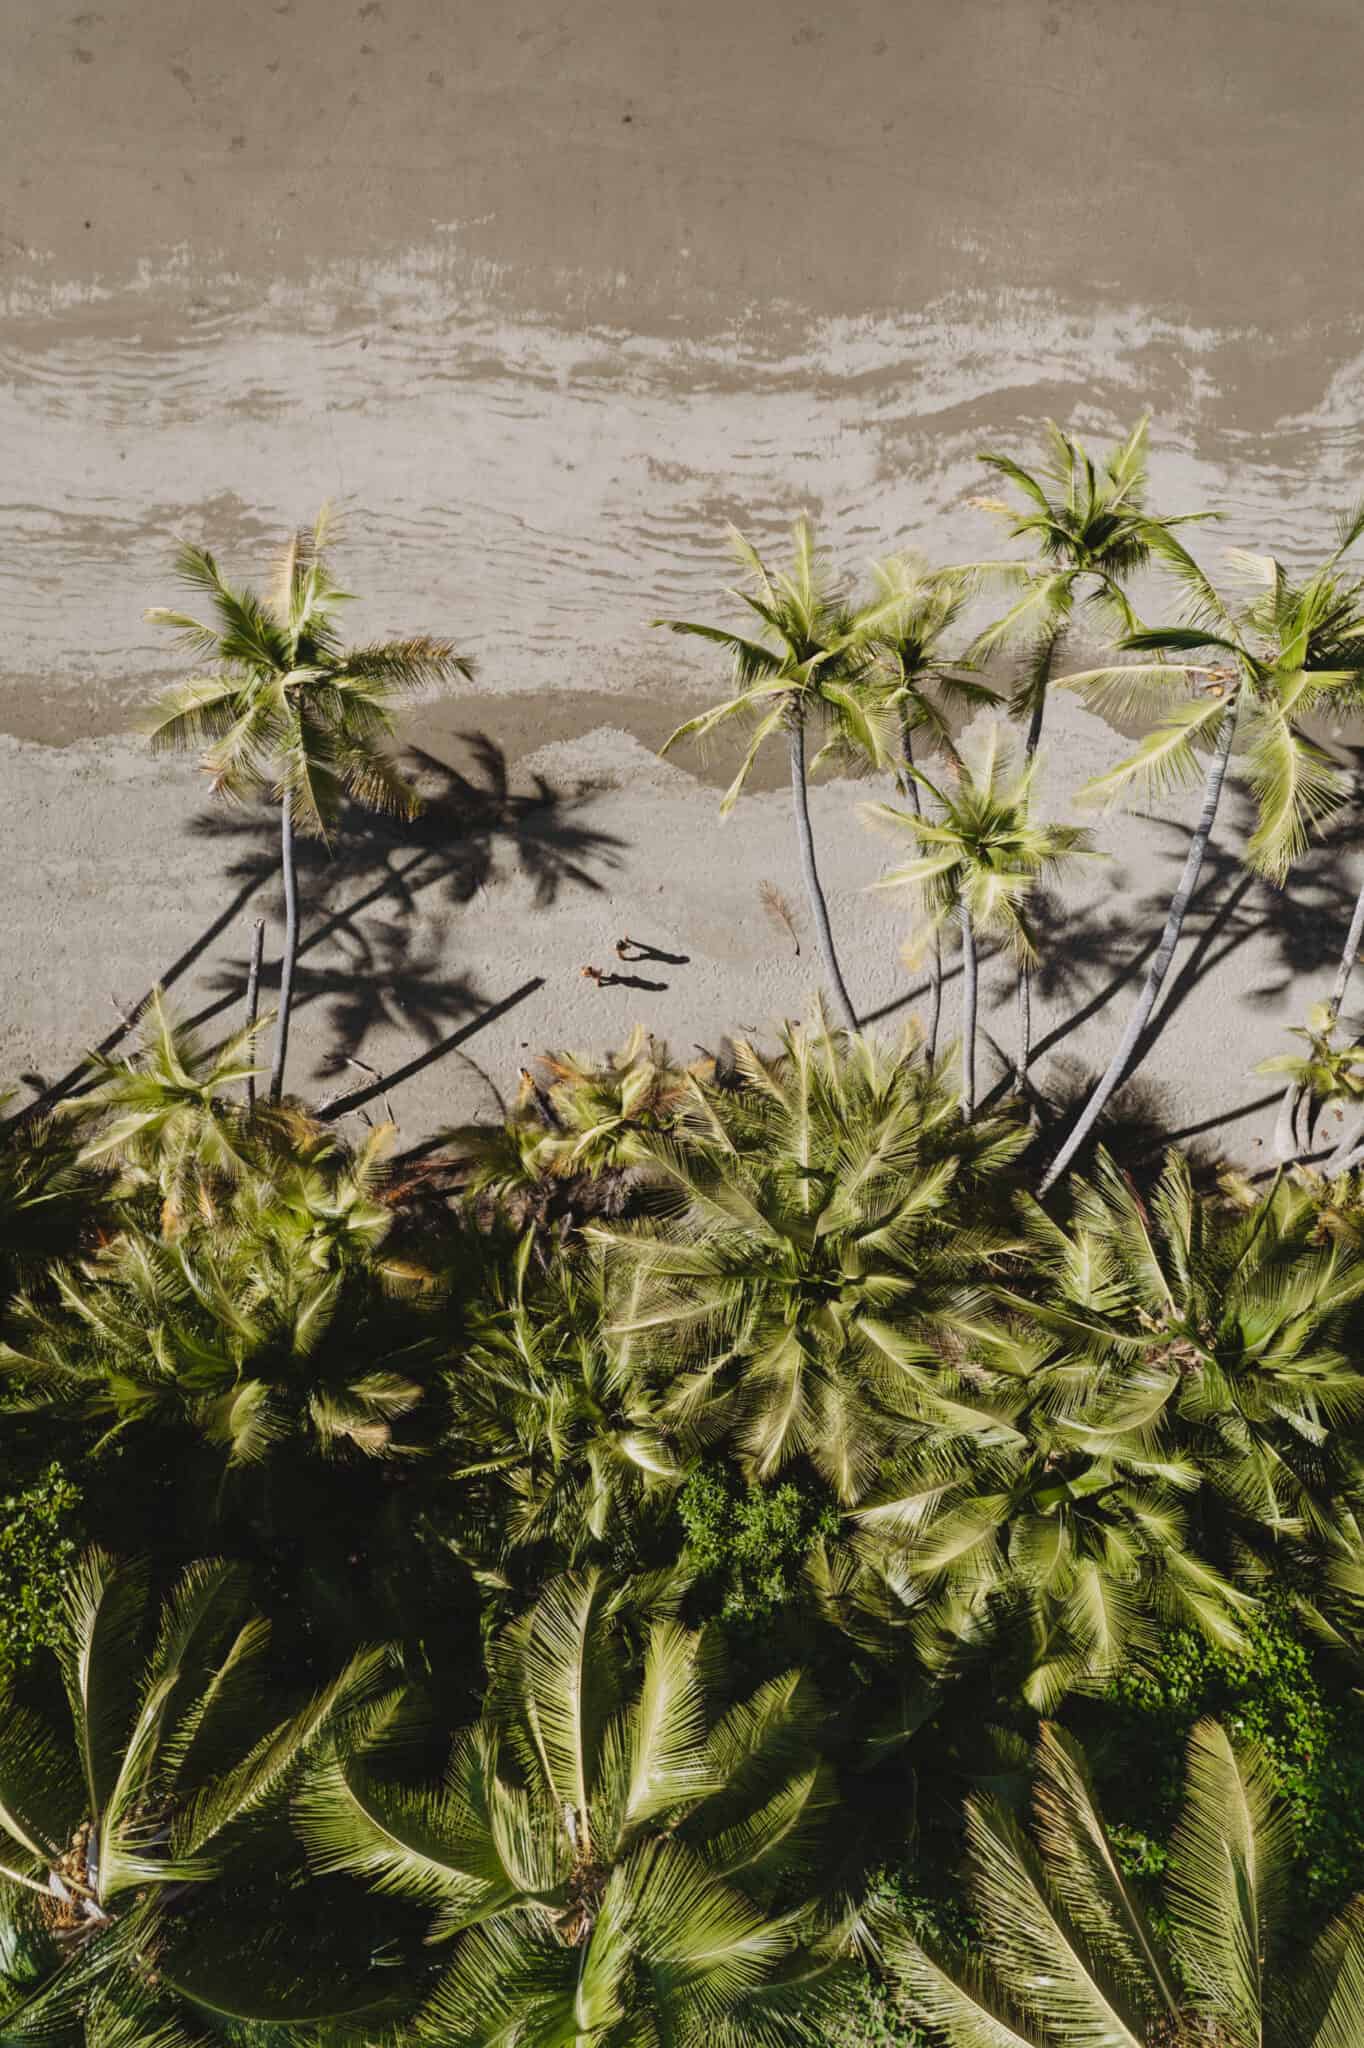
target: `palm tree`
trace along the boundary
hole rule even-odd
[[[637,1025],[619,1051],[609,1056],[604,1064],[583,1053],[549,1052],[535,1062],[554,1114],[544,1135],[542,1149],[547,1171],[561,1177],[621,1175],[646,1165],[649,1134],[671,1130],[690,1095],[689,1075],[709,1069],[709,1059],[682,1070],[671,1062],[667,1048]]]
[[[976,563],[967,572],[980,580],[1022,583],[1022,592],[1005,614],[978,637],[971,651],[976,660],[1012,638],[1032,636],[1027,669],[1009,707],[1013,715],[1029,717],[1024,760],[1031,762],[1039,744],[1055,662],[1080,599],[1124,633],[1138,627],[1125,586],[1149,561],[1154,546],[1177,526],[1212,515],[1198,514],[1159,518],[1147,511],[1147,420],[1144,416],[1098,467],[1082,444],[1048,420],[1046,457],[1034,472],[999,453],[983,453],[979,459],[1017,486],[1026,501],[1022,513],[1002,500],[976,501],[1008,520],[1011,539],[1027,539],[1036,545],[1039,564]],[[1031,1034],[1031,968],[1026,959],[1020,964],[1018,987],[1021,1032],[1025,1045]],[[1026,1048],[1019,1078],[1026,1081]]]
[[[976,764],[962,760],[957,787],[950,792],[932,783],[920,769],[911,772],[938,799],[939,817],[934,821],[881,804],[863,807],[867,820],[909,837],[919,857],[883,876],[873,887],[915,890],[924,904],[934,936],[951,920],[960,927],[963,951],[962,1103],[968,1121],[974,1111],[978,939],[1001,937],[1023,962],[1037,956],[1024,905],[1037,884],[1071,858],[1093,852],[1088,833],[1078,828],[1034,823],[1028,809],[1036,758],[1009,780],[998,725],[990,727]],[[1025,1041],[1020,1053],[1020,1073],[1025,1073],[1030,1049]]]
[[[294,1804],[297,1823],[316,1870],[352,1873],[431,1912],[429,1939],[450,1952],[417,2023],[420,2034],[462,2047],[515,2041],[527,2048],[607,2048],[648,2038],[698,2048],[709,2042],[804,2036],[837,1984],[838,1938],[822,1930],[808,1904],[810,1847],[830,1790],[811,1748],[816,1706],[799,1674],[791,1671],[721,1714],[708,1696],[698,1638],[667,1618],[648,1624],[638,1680],[628,1681],[619,1597],[597,1572],[552,1580],[528,1615],[501,1638],[483,1720],[458,1739],[440,1789],[410,1788],[383,1776],[384,1753],[339,1744],[320,1762]]]
[[[989,1649],[994,1695],[1017,1688],[1034,1711],[1051,1711],[1068,1691],[1102,1689],[1131,1657],[1152,1650],[1162,1626],[1187,1624],[1233,1653],[1244,1649],[1241,1621],[1255,1603],[1200,1552],[1197,1528],[1184,1503],[1199,1485],[1197,1465],[1131,1420],[1131,1389],[1091,1388],[1084,1373],[1057,1371],[1046,1343],[1009,1330],[968,1304],[941,1333],[939,1362],[917,1421],[852,1516],[852,1544],[871,1583],[846,1586],[853,1610],[876,1611],[880,1636],[910,1644],[920,1669],[949,1677],[972,1641]]]
[[[117,1993],[135,2004],[156,1990],[189,1996],[243,1931],[234,1924],[253,1883],[265,1904],[280,1811],[308,1754],[327,1732],[343,1726],[374,1692],[386,1661],[380,1652],[363,1653],[309,1702],[284,1718],[265,1681],[268,1626],[244,1611],[242,1571],[220,1561],[197,1562],[184,1572],[155,1615],[145,1571],[88,1551],[67,1583],[58,1653],[69,1711],[65,1722],[9,1700],[0,1730],[0,1852],[4,1910],[32,1944],[34,1965],[27,1994],[3,2016],[10,2038],[24,2038]],[[313,1966],[302,1953],[272,1983],[267,1944],[258,1943],[244,2002],[214,2005],[223,2014],[268,2012],[277,1996],[283,2017]],[[338,1977],[303,2019],[378,2004],[371,1981],[362,1993],[334,1946],[329,1960]]]
[[[916,816],[922,809],[914,757],[914,734],[924,732],[955,761],[958,757],[945,710],[974,708],[998,702],[996,693],[962,672],[970,664],[948,655],[943,643],[965,604],[969,583],[958,571],[930,568],[917,555],[907,553],[871,564],[876,595],[859,615],[858,631],[888,675],[900,728],[900,755],[896,783]],[[930,1024],[926,1044],[929,1061],[936,1057],[942,994],[942,955],[940,934],[932,935]]]
[[[101,1445],[145,1421],[186,1427],[224,1451],[230,1468],[258,1463],[285,1442],[300,1441],[319,1454],[391,1458],[422,1448],[401,1430],[423,1399],[430,1360],[423,1333],[393,1319],[386,1296],[430,1285],[421,1269],[385,1255],[382,1242],[394,1215],[370,1193],[375,1154],[386,1134],[379,1130],[352,1161],[323,1133],[310,1160],[249,1177],[223,1211],[167,1242],[131,1225],[80,1266],[54,1268],[49,1296],[21,1297],[12,1315],[11,1342],[0,1345],[0,1378],[11,1410],[70,1412],[104,1428]]]
[[[1257,1064],[1255,1074],[1289,1076],[1276,1120],[1273,1143],[1276,1160],[1288,1165],[1310,1149],[1319,1110],[1334,1100],[1358,1101],[1364,1097],[1364,1043],[1334,1044],[1334,1034],[1339,1005],[1328,1002],[1311,1005],[1305,1026],[1289,1028],[1289,1035],[1305,1041],[1305,1052],[1276,1055]]]
[[[599,1253],[558,1260],[537,1286],[529,1270],[534,1234],[527,1231],[519,1244],[507,1286],[494,1288],[492,1301],[474,1314],[467,1347],[448,1379],[452,1413],[450,1474],[467,1520],[472,1496],[483,1549],[495,1566],[509,1549],[546,1545],[568,1567],[586,1562],[603,1543],[642,1520],[654,1502],[668,1499],[685,1475],[657,1390],[641,1361],[638,1342],[608,1336],[609,1315]]]
[[[1183,1157],[1171,1152],[1149,1205],[1102,1152],[1092,1182],[1076,1191],[1074,1224],[1067,1232],[1025,1199],[1032,1285],[1000,1296],[1047,1344],[1044,1367],[1089,1388],[1068,1424],[1076,1443],[1103,1454],[1123,1436],[1188,1465],[1195,1477],[1200,1544],[1252,1585],[1285,1575],[1316,1604],[1334,1588],[1364,1579],[1364,1536],[1358,1518],[1357,1420],[1364,1414],[1364,1377],[1353,1360],[1353,1329],[1364,1286],[1364,1263],[1350,1246],[1323,1241],[1322,1218],[1310,1190],[1278,1179],[1267,1194],[1245,1206],[1198,1197]]]
[[[268,789],[279,804],[286,925],[271,1098],[278,1102],[283,1086],[299,933],[295,833],[330,836],[345,797],[380,811],[411,818],[421,802],[384,745],[393,731],[392,704],[405,695],[472,675],[472,665],[446,641],[422,636],[346,649],[337,634],[336,607],[350,596],[333,583],[324,552],[330,529],[325,507],[312,530],[296,534],[283,552],[270,598],[227,585],[211,552],[189,543],[181,546],[175,563],[179,580],[209,600],[212,624],[161,606],[147,611],[148,620],[175,628],[187,648],[211,667],[167,692],[148,727],[155,749],[205,747],[202,759],[214,792],[239,801]]]
[[[1172,534],[1153,535],[1151,543],[1187,592],[1192,624],[1126,635],[1122,649],[1157,655],[1155,662],[1087,671],[1064,679],[1095,709],[1129,717],[1157,706],[1161,720],[1133,755],[1088,785],[1086,795],[1111,800],[1130,786],[1155,795],[1199,781],[1199,750],[1207,752],[1202,805],[1155,953],[1114,1056],[1039,1185],[1047,1193],[1084,1144],[1114,1092],[1132,1073],[1198,882],[1219,806],[1233,744],[1241,741],[1258,820],[1245,852],[1251,870],[1281,884],[1312,832],[1339,809],[1349,792],[1345,777],[1304,734],[1301,722],[1326,701],[1347,706],[1364,691],[1364,583],[1340,576],[1337,564],[1364,532],[1364,506],[1337,520],[1337,546],[1317,571],[1297,585],[1274,558],[1232,551],[1233,564],[1256,590],[1251,603],[1233,610]],[[1205,656],[1203,661],[1169,661],[1171,653]],[[1170,703],[1179,689],[1193,693]]]
[[[831,728],[864,758],[883,769],[891,759],[892,721],[884,690],[868,689],[869,656],[865,635],[842,590],[828,583],[809,523],[803,516],[794,528],[794,563],[790,572],[769,572],[754,546],[733,528],[729,531],[734,552],[759,592],[731,592],[757,615],[770,641],[750,639],[724,628],[671,619],[655,620],[675,632],[699,636],[726,648],[733,657],[734,696],[678,726],[665,743],[663,754],[685,735],[703,739],[731,718],[757,720],[744,759],[721,804],[723,814],[735,804],[763,741],[780,730],[786,738],[800,861],[827,978],[838,1012],[849,1029],[856,1029],[856,1016],[839,964],[816,860],[808,806],[805,747],[807,731],[816,724]]]
[[[679,1431],[684,1448],[728,1441],[748,1483],[767,1483],[791,1464],[806,1460],[841,1503],[861,1499],[905,1427],[906,1401],[929,1399],[935,1364],[931,1333],[950,1322],[980,1275],[1011,1240],[991,1184],[1026,1141],[1026,1132],[1000,1118],[966,1128],[934,1073],[862,1037],[845,1043],[820,1020],[813,1030],[789,1026],[775,1058],[738,1043],[739,1091],[698,1088],[696,1112],[676,1137],[650,1141],[661,1186],[657,1216],[630,1227],[589,1226],[588,1237],[606,1246],[621,1285],[614,1335],[638,1341],[665,1391],[657,1411]]]
[[[1039,563],[973,563],[958,574],[1022,584],[1021,594],[1005,614],[978,636],[971,651],[976,659],[1011,639],[1032,634],[1029,668],[1009,707],[1013,715],[1030,717],[1024,759],[1031,760],[1039,744],[1055,658],[1080,599],[1126,634],[1138,627],[1125,587],[1175,527],[1213,515],[1194,514],[1160,518],[1146,510],[1148,418],[1144,416],[1098,467],[1081,442],[1047,420],[1045,459],[1031,472],[1003,453],[985,452],[978,459],[1020,489],[1027,504],[1021,512],[1002,500],[976,501],[1008,521],[1011,539],[1025,539],[1036,545]]]
[[[1347,1903],[1310,1951],[1292,1937],[1286,1906],[1291,1879],[1288,1820],[1266,1756],[1253,1743],[1234,1744],[1217,1722],[1202,1721],[1189,1737],[1184,1808],[1172,1836],[1159,1920],[1149,1916],[1100,1812],[1083,1755],[1072,1736],[1045,1727],[1038,1743],[1033,1842],[995,1801],[971,1801],[967,1821],[971,1897],[980,1928],[980,1967],[968,1976],[950,1972],[905,1931],[887,1943],[887,1958],[905,1990],[913,2014],[943,2048],[1048,2048],[1059,2041],[1139,2048],[1186,2042],[1240,2048],[1342,2048],[1356,2039],[1364,1997],[1364,1896]]]
[[[94,1222],[107,1187],[104,1176],[80,1162],[78,1145],[69,1129],[51,1119],[40,1121],[14,1121],[0,1128],[0,1308],[16,1285],[39,1280],[50,1264],[73,1253]],[[0,1095],[0,1109],[13,1097],[8,1091]]]
[[[129,1059],[114,1059],[93,1050],[87,1063],[103,1080],[65,1109],[67,1115],[100,1120],[100,1127],[86,1142],[79,1155],[81,1164],[115,1161],[126,1169],[134,1185],[153,1185],[161,1194],[163,1230],[169,1237],[184,1228],[193,1209],[211,1205],[215,1194],[248,1171],[252,1121],[226,1093],[258,1071],[253,1064],[254,1042],[261,1025],[254,1023],[212,1047],[203,1047],[189,1027],[176,1024],[167,1013],[161,989],[155,989],[143,1017],[141,1051]]]
[[[446,1141],[465,1169],[467,1194],[488,1193],[501,1202],[521,1228],[532,1215],[541,1226],[555,1219],[575,1224],[590,1215],[620,1216],[632,1208],[649,1176],[647,1138],[672,1127],[690,1096],[691,1076],[714,1070],[710,1057],[683,1070],[672,1062],[666,1047],[638,1025],[621,1048],[602,1062],[583,1052],[547,1052],[521,1071],[521,1090],[510,1116],[499,1126],[471,1125],[449,1132]]]
[[[258,1170],[239,1187],[233,1202],[232,1219],[240,1234],[264,1256],[272,1256],[281,1264],[277,1300],[288,1298],[292,1290],[288,1275],[368,1273],[390,1291],[424,1290],[432,1281],[425,1268],[385,1248],[396,1217],[390,1200],[392,1171],[389,1161],[396,1129],[389,1123],[372,1126],[358,1145],[349,1148],[332,1129],[294,1111],[283,1110],[260,1122],[260,1138],[254,1159]]]

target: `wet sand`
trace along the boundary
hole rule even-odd
[[[806,507],[844,565],[910,542],[949,558],[997,551],[974,454],[985,443],[1024,451],[1047,413],[1100,437],[1150,407],[1157,502],[1225,511],[1215,539],[1307,559],[1363,482],[1364,335],[1353,268],[1364,175],[1347,150],[1364,29],[1350,4],[1202,5],[873,0],[841,9],[590,1],[507,10],[416,0],[250,0],[230,12],[141,0],[68,14],[13,0],[0,102],[0,619],[0,802],[20,887],[0,938],[5,1072],[58,1069],[229,911],[175,985],[190,1012],[224,999],[245,949],[242,859],[267,860],[268,833],[205,832],[192,764],[149,761],[127,728],[176,665],[140,615],[170,594],[166,564],[178,534],[205,539],[243,576],[324,497],[342,506],[355,631],[446,630],[479,661],[476,689],[411,720],[439,802],[419,845],[359,838],[317,881],[313,988],[297,1033],[299,1083],[336,1090],[338,1056],[402,1068],[462,1030],[468,1035],[393,1091],[408,1137],[472,1112],[512,1081],[525,1047],[610,1043],[638,1013],[686,1046],[800,1008],[810,977],[755,907],[762,878],[799,900],[778,761],[722,832],[713,805],[724,762],[656,765],[650,751],[721,682],[701,651],[647,629],[656,613],[717,614],[728,518],[770,542]],[[1237,899],[1147,1071],[1179,1124],[1198,1124],[1267,1092],[1245,1074],[1318,990],[1352,878],[1334,855],[1295,878],[1288,904],[1258,887]],[[1067,948],[1093,1002],[1138,948],[1183,844],[1170,818],[1104,827],[1128,889],[1076,895]],[[848,821],[848,791],[816,800],[858,1002],[897,1018],[914,990],[895,957],[904,915],[860,890],[885,853]],[[666,990],[596,990],[581,979],[623,928],[690,956]],[[1053,719],[1050,774],[1072,785],[1120,744],[1071,705]],[[1100,1061],[1120,1026],[1111,998],[1042,1060]],[[1227,1123],[1226,1144],[1250,1157],[1269,1112]],[[1101,904],[1108,953],[1083,934]],[[1238,885],[1219,872],[1207,915]],[[537,975],[540,987],[475,1025]]]

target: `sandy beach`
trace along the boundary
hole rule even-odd
[[[1149,407],[1157,504],[1225,511],[1201,551],[1248,543],[1306,561],[1360,487],[1364,340],[1348,264],[1364,175],[1336,146],[1353,115],[1353,8],[1145,6],[1134,20],[1073,0],[937,7],[863,0],[829,21],[763,0],[744,10],[591,4],[510,11],[380,0],[335,12],[309,0],[214,10],[135,0],[69,16],[14,0],[0,118],[0,619],[0,807],[15,880],[0,937],[0,1071],[25,1093],[57,1075],[160,978],[184,1015],[236,1018],[253,916],[280,932],[271,817],[212,810],[192,761],[152,760],[131,723],[178,668],[141,613],[167,597],[174,538],[202,538],[244,577],[325,497],[340,505],[355,632],[445,631],[479,663],[475,687],[414,714],[404,734],[431,803],[418,828],[348,827],[327,863],[309,856],[293,1084],[334,1103],[384,1073],[405,1143],[498,1106],[527,1055],[552,1044],[607,1049],[640,1019],[683,1052],[804,1009],[816,976],[779,761],[721,826],[728,755],[656,759],[665,734],[724,683],[704,654],[648,629],[654,614],[722,615],[726,519],[770,545],[807,508],[842,566],[909,543],[950,559],[996,550],[974,455],[985,444],[1023,452],[1048,413],[1100,440]],[[1276,892],[1240,875],[1232,803],[1132,1106],[1252,1164],[1267,1148],[1274,1086],[1250,1073],[1328,980],[1359,874],[1353,822]],[[1038,1000],[1039,1084],[1061,1094],[1104,1059],[1184,848],[1193,800],[1102,823],[1105,850],[1059,913]],[[855,821],[860,788],[819,787],[813,809],[850,985],[863,1017],[890,1029],[925,1001],[898,958],[905,908],[866,891],[889,851]],[[1054,815],[1123,742],[1065,697],[1049,719],[1043,800]],[[686,959],[604,990],[583,977],[625,933]],[[1012,1049],[1011,975],[988,971],[985,1030]],[[758,900],[767,880],[793,904],[801,953]]]
[[[291,1051],[291,1084],[313,1100],[339,1106],[353,1133],[392,1110],[406,1145],[500,1108],[528,1057],[553,1046],[607,1051],[641,1021],[688,1059],[727,1029],[763,1037],[780,1018],[803,1015],[818,979],[810,921],[798,886],[788,795],[759,789],[721,824],[715,791],[620,727],[602,726],[510,758],[492,737],[409,755],[430,807],[415,828],[362,825],[303,857],[306,923]],[[57,749],[6,739],[7,828],[27,887],[11,904],[6,941],[20,967],[6,1031],[10,1071],[37,1088],[85,1045],[104,1039],[156,978],[167,984],[178,1012],[225,1029],[240,1017],[252,918],[264,914],[277,941],[281,919],[273,816],[208,805],[191,764],[170,768],[135,742],[107,738]],[[1357,881],[1357,861],[1335,846],[1313,855],[1287,895],[1246,878],[1233,857],[1238,805],[1230,806],[1225,851],[1206,871],[1154,1052],[1127,1098],[1127,1111],[1254,1166],[1264,1156],[1277,1090],[1250,1067],[1283,1047],[1282,1028],[1328,980]],[[1187,823],[1174,803],[1158,816],[1108,818],[1099,833],[1106,852],[1043,921],[1051,938],[1035,1001],[1036,1082],[1061,1100],[1105,1059],[1186,847]],[[865,786],[818,786],[812,808],[847,977],[863,1020],[883,1032],[928,1015],[926,987],[898,959],[911,921],[898,898],[865,893],[893,850],[856,821]],[[1078,817],[1066,799],[1076,780],[1114,758],[1115,736],[1071,700],[1059,700],[1039,794],[1045,812]],[[997,958],[984,971],[982,1087],[1001,1081],[1016,1043],[1012,965]],[[620,967],[614,942],[627,936],[678,958]],[[781,890],[793,910],[795,938],[762,907],[764,880]],[[944,1030],[955,1033],[960,980],[952,958]],[[628,978],[601,988],[581,973],[588,964]]]

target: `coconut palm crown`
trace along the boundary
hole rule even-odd
[[[381,1249],[393,1212],[373,1201],[368,1182],[386,1133],[380,1128],[351,1159],[328,1133],[313,1140],[314,1158],[246,1178],[229,1203],[168,1241],[131,1224],[84,1262],[53,1268],[51,1290],[18,1300],[0,1354],[0,1386],[10,1411],[68,1411],[104,1428],[100,1444],[146,1422],[185,1427],[222,1450],[230,1466],[256,1464],[291,1439],[321,1454],[390,1457],[414,1448],[401,1427],[422,1400],[428,1357],[419,1331],[395,1348],[395,1316],[384,1308],[387,1295],[422,1290],[429,1276]]]
[[[614,1331],[638,1343],[668,1384],[661,1412],[697,1445],[728,1441],[749,1482],[768,1482],[792,1462],[807,1460],[841,1502],[859,1500],[903,1426],[910,1388],[926,1398],[932,1378],[933,1332],[962,1310],[977,1275],[1013,1237],[987,1187],[1026,1142],[1026,1132],[999,1120],[964,1127],[950,1094],[922,1063],[861,1036],[847,1040],[819,1019],[812,1028],[788,1026],[775,1057],[740,1041],[735,1058],[744,1087],[734,1093],[697,1088],[696,1114],[677,1136],[650,1144],[661,1188],[653,1215],[634,1227],[589,1226],[589,1237],[606,1246],[620,1286]],[[979,1195],[975,1225],[961,1225],[969,1190]]]
[[[575,1263],[560,1257],[538,1281],[532,1267],[533,1233],[527,1230],[519,1243],[510,1275],[473,1319],[467,1349],[448,1380],[453,1419],[450,1441],[452,1485],[468,1519],[470,1507],[489,1562],[510,1549],[545,1544],[569,1566],[588,1561],[597,1547],[638,1524],[654,1499],[665,1500],[685,1476],[654,1378],[643,1363],[640,1343],[611,1333],[600,1250],[584,1252]]]
[[[8,1955],[17,1931],[27,1939],[33,1967],[26,1997],[3,2016],[8,2038],[27,2038],[71,2019],[114,1987],[134,1999],[159,1986],[194,1998],[194,1981],[213,1976],[215,1958],[243,1936],[230,1925],[242,1910],[243,1889],[232,1884],[234,1870],[250,1870],[262,1909],[273,1882],[260,1861],[262,1817],[279,1812],[310,1749],[372,1694],[385,1665],[379,1652],[359,1653],[340,1676],[291,1716],[270,1703],[264,1663],[269,1627],[246,1611],[241,1569],[212,1559],[189,1566],[156,1611],[145,1571],[91,1550],[74,1571],[65,1594],[58,1653],[69,1712],[65,1721],[7,1700],[0,1735],[0,1907],[10,1925]],[[224,2015],[271,2010],[269,1944],[258,1942],[244,2002],[211,2000]],[[312,1971],[305,1952],[272,1988],[285,2009]],[[376,2004],[373,1982],[357,1997],[353,1978],[341,2008]],[[312,2014],[320,2017],[339,2008],[324,1991]]]
[[[117,1162],[136,1185],[151,1185],[162,1195],[162,1228],[170,1235],[184,1228],[192,1213],[210,1213],[216,1195],[248,1172],[251,1158],[251,1122],[232,1093],[255,1072],[254,1043],[267,1018],[250,1025],[210,1047],[203,1046],[194,1031],[169,1016],[161,989],[154,990],[142,1022],[142,1046],[132,1058],[114,1059],[94,1051],[87,1058],[100,1081],[63,1111],[84,1121],[99,1120],[78,1156],[83,1164]]]
[[[1079,600],[1123,633],[1139,629],[1125,585],[1163,546],[1177,526],[1213,515],[1193,514],[1158,517],[1147,510],[1147,418],[1142,419],[1099,465],[1079,440],[1046,421],[1046,453],[1034,471],[1000,452],[986,452],[978,459],[1019,489],[1024,502],[1022,511],[999,499],[977,501],[1007,521],[1011,538],[1031,541],[1040,563],[972,563],[966,570],[981,580],[1022,584],[1021,593],[1003,616],[978,636],[971,651],[977,659],[1013,638],[1032,639],[1032,656],[1009,709],[1030,719],[1025,752],[1031,757],[1039,742],[1055,654]]]
[[[974,1107],[978,940],[996,938],[1025,963],[1036,957],[1035,939],[1026,914],[1027,899],[1071,858],[1096,854],[1089,833],[1081,828],[1034,820],[1029,800],[1038,762],[1035,756],[1011,775],[1002,730],[992,723],[976,753],[960,758],[954,786],[933,783],[921,769],[911,772],[937,799],[938,817],[931,819],[884,804],[865,805],[862,813],[870,824],[909,839],[918,857],[880,877],[873,888],[913,890],[927,914],[928,933],[935,938],[948,921],[959,926],[963,947],[963,1103],[969,1115]]]
[[[1233,1654],[1245,1650],[1243,1622],[1256,1603],[1205,1552],[1189,1503],[1200,1485],[1198,1463],[1130,1423],[1125,1391],[1093,1393],[1081,1372],[1057,1373],[1042,1340],[1030,1341],[984,1314],[961,1313],[943,1334],[941,1363],[902,1448],[851,1516],[851,1541],[867,1576],[846,1586],[855,1634],[859,1610],[883,1641],[909,1643],[922,1667],[949,1678],[970,1643],[989,1646],[996,1689],[1017,1692],[1037,1711],[1051,1712],[1068,1691],[1102,1689],[1133,1656],[1153,1653],[1163,1626],[1187,1625]]]
[[[1025,1199],[1035,1283],[1025,1292],[999,1294],[1047,1342],[1050,1369],[1091,1389],[1071,1418],[1075,1441],[1099,1453],[1127,1436],[1191,1465],[1201,1490],[1199,1521],[1221,1564],[1254,1590],[1271,1574],[1330,1606],[1334,1593],[1364,1591],[1363,1473],[1356,1445],[1364,1381],[1353,1356],[1358,1305],[1364,1296],[1364,1264],[1353,1247],[1331,1241],[1311,1190],[1282,1181],[1248,1205],[1197,1197],[1186,1160],[1172,1153],[1148,1202],[1102,1152],[1092,1180],[1077,1191],[1071,1228],[1063,1229]]]
[[[621,2048],[641,2040],[668,2040],[683,2048],[784,2040],[807,2030],[837,1966],[837,1946],[809,1909],[809,1854],[830,1790],[810,1745],[815,1705],[799,1673],[790,1672],[723,1712],[710,1700],[698,1638],[666,1617],[647,1624],[638,1679],[628,1679],[618,1594],[593,1572],[551,1581],[531,1611],[501,1638],[483,1720],[458,1739],[439,1790],[412,1790],[386,1773],[382,1725],[368,1750],[338,1744],[297,1797],[295,1817],[316,1869],[351,1873],[426,1910],[436,1978],[416,2025],[420,2037],[471,2048],[516,2042],[527,2048]]]

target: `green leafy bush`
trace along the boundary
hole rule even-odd
[[[1118,1833],[1130,1873],[1157,1876],[1165,1865],[1164,1835],[1178,1802],[1185,1742],[1194,1723],[1206,1714],[1217,1717],[1234,1736],[1255,1738],[1272,1760],[1291,1819],[1304,1914],[1317,1918],[1364,1885],[1364,1716],[1349,1681],[1298,1622],[1286,1600],[1272,1600],[1248,1629],[1250,1652],[1240,1659],[1185,1630],[1172,1631],[1149,1670],[1126,1672],[1112,1687],[1104,1710],[1103,1774],[1111,1779],[1110,1806],[1137,1794],[1141,1802]]]
[[[732,1474],[709,1467],[696,1467],[679,1492],[677,1510],[686,1533],[686,1562],[701,1580],[710,1582],[718,1598],[718,1614],[723,1620],[744,1622],[765,1619],[796,1597],[808,1553],[819,1540],[837,1534],[839,1515],[827,1497],[789,1481],[772,1488],[743,1486]]]
[[[7,1679],[31,1663],[39,1651],[52,1643],[63,1580],[80,1547],[81,1489],[55,1460],[27,1484],[0,1497],[0,1679]]]

